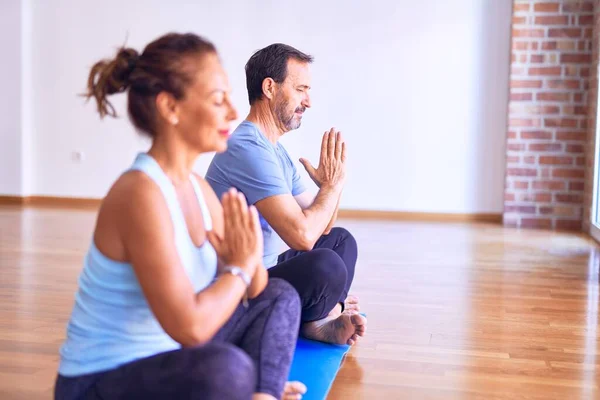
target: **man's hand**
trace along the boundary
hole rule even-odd
[[[345,174],[346,148],[345,143],[340,132],[332,128],[323,135],[319,164],[316,169],[311,165],[309,161],[303,158],[299,159],[311,178],[319,188],[324,186],[339,187],[343,187],[345,180]]]

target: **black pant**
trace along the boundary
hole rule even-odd
[[[298,334],[300,306],[298,296],[292,287],[283,280],[270,279],[265,291],[258,297],[250,301],[248,309],[240,305],[229,320],[208,344],[192,348],[183,348],[159,354],[129,363],[109,371],[75,377],[58,376],[55,388],[55,400],[92,399],[208,399],[212,400],[231,399],[251,399],[253,392],[268,393],[280,399],[289,372]]]
[[[332,229],[329,235],[323,235],[316,243],[313,250],[307,251],[288,250],[279,256],[277,265],[269,268],[269,276],[283,279],[289,282],[299,293],[302,306],[301,322],[307,322],[319,320],[327,316],[337,303],[342,303],[342,308],[353,280],[357,256],[357,244],[350,232],[343,228],[336,227]]]

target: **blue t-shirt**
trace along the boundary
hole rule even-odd
[[[298,195],[306,190],[299,174],[287,151],[280,143],[272,144],[260,131],[256,125],[248,121],[244,121],[238,126],[229,139],[228,148],[225,152],[216,154],[209,167],[205,178],[220,199],[229,188],[234,187],[245,195],[249,204],[253,204],[268,197],[284,194]],[[268,268],[277,264],[277,260],[284,244],[279,236],[263,217],[259,214],[264,240],[264,265]]]

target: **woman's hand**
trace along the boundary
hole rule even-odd
[[[215,249],[220,259],[227,265],[240,266],[251,278],[255,274],[257,266],[262,264],[263,250],[263,239],[257,212],[256,208],[253,206],[248,207],[247,203],[243,194],[233,188],[224,194],[222,200],[224,224],[224,238],[219,237],[214,231],[207,232],[208,239]]]

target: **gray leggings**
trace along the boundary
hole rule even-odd
[[[263,392],[280,399],[288,375],[297,338],[300,318],[300,301],[296,290],[288,283],[280,279],[270,279],[266,289],[260,296],[250,301],[247,309],[240,305],[229,320],[208,345],[192,348],[183,348],[134,361],[109,371],[76,377],[65,377],[58,375],[55,387],[55,400],[94,399],[250,399],[254,392]]]

